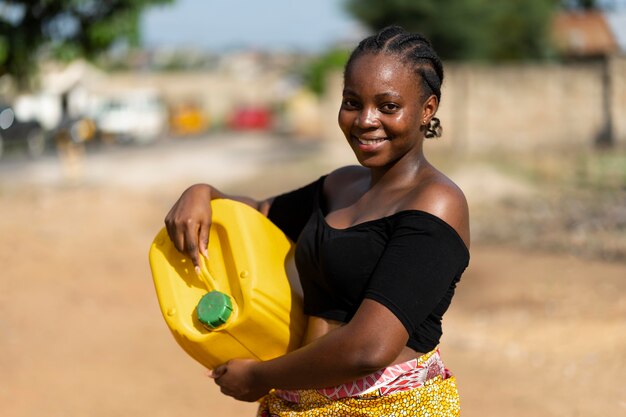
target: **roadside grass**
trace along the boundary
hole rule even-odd
[[[472,212],[473,240],[488,243],[511,244],[534,250],[544,250],[568,253],[580,257],[626,262],[626,150],[575,151],[571,150],[567,152],[549,152],[537,154],[494,154],[468,158],[464,164],[487,164],[503,176],[532,188],[534,193],[510,193],[498,199],[477,203]]]

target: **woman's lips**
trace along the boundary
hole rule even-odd
[[[385,138],[360,138],[353,135],[353,139],[356,143],[360,150],[364,151],[369,152],[375,151],[383,145],[387,139]]]

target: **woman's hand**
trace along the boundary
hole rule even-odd
[[[196,270],[199,271],[200,265],[199,253],[202,253],[206,258],[208,255],[207,250],[209,231],[212,216],[211,203],[213,187],[205,184],[198,184],[190,187],[185,191],[170,210],[165,219],[165,224],[170,238],[177,249],[181,252],[189,256]]]
[[[210,377],[214,378],[217,385],[220,386],[222,393],[241,401],[253,402],[259,399],[268,393],[271,387],[264,386],[255,375],[254,368],[259,362],[251,359],[236,359],[218,367],[209,374]]]

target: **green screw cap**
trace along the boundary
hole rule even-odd
[[[199,321],[207,328],[211,330],[215,329],[227,322],[233,310],[232,304],[230,296],[219,291],[214,290],[204,295],[200,300],[196,308]]]

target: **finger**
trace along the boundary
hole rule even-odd
[[[198,253],[198,237],[199,225],[195,224],[196,225],[189,225],[185,228],[184,235],[184,253],[189,256],[197,272],[199,272],[199,267],[200,265]]]
[[[174,223],[172,219],[172,212],[173,208],[172,208],[165,218],[164,221],[167,232],[170,239],[173,243],[175,240],[175,227]]]
[[[223,375],[223,373],[217,373],[216,370],[209,370],[209,371],[207,374],[208,377],[212,379],[216,379]]]
[[[184,235],[175,231],[171,239],[173,244],[179,252],[184,253],[185,253],[185,239]]]
[[[208,247],[209,229],[209,225],[202,224],[200,225],[199,236],[199,244],[200,250],[203,256],[208,259]]]
[[[166,228],[168,232],[169,237],[171,241],[174,246],[179,252],[184,253],[184,236],[177,232],[177,227],[172,223],[166,223]]]
[[[175,247],[179,252],[184,253],[185,245],[185,237],[183,233],[179,232],[183,227],[176,224],[178,223],[172,219],[171,210],[165,220],[165,224],[168,235],[171,241]]]
[[[214,379],[218,379],[219,378],[225,374],[227,370],[227,367],[224,365],[220,365],[212,371],[210,377]]]

